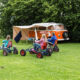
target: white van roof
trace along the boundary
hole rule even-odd
[[[34,26],[38,26],[47,27],[52,26],[63,25],[62,23],[56,23],[50,22],[52,23],[36,23],[31,25]]]
[[[52,23],[35,23],[31,25],[23,26],[12,26],[15,27],[22,28],[22,29],[35,27],[40,27],[38,26],[43,27],[47,27],[52,26],[63,25],[62,23],[56,23],[50,22]]]

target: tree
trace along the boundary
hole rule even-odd
[[[1,19],[1,29],[3,34],[2,35],[6,36],[6,34],[12,34],[12,26],[15,25],[29,25],[34,23],[45,22],[50,21],[54,21],[55,18],[54,18],[55,16],[53,15],[56,15],[56,10],[55,6],[51,5],[51,6],[46,2],[45,4],[42,0],[36,1],[38,0],[28,0],[30,1],[26,0],[28,1],[22,0],[24,1],[18,0],[20,1],[15,0],[14,2],[8,2],[6,6],[3,11],[3,13],[1,17],[2,21]],[[52,17],[53,19],[51,19]],[[49,16],[51,17],[48,17]]]
[[[65,25],[69,31],[70,39],[76,41],[80,41],[80,36],[79,38],[80,32],[80,26],[79,28],[80,22],[80,0],[7,0],[5,1],[9,1],[8,2],[4,2],[5,0],[1,0],[4,1],[2,2],[6,4],[5,5],[2,10],[2,13],[0,17],[1,18],[0,25],[3,37],[4,36],[6,36],[6,34],[12,34],[12,26],[15,25],[29,25],[34,23],[45,22],[56,22],[65,24]]]
[[[79,28],[80,22],[80,0],[51,0],[51,4],[55,4],[57,7],[58,12],[56,16],[56,20],[57,18],[56,22],[60,22],[65,24],[65,25],[69,31],[69,36],[71,40],[72,42],[72,40],[75,41],[80,41],[80,36],[79,38],[80,32],[80,26]]]

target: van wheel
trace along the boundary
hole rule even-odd
[[[63,38],[67,38],[68,36],[68,32],[63,32],[62,36],[63,34]]]

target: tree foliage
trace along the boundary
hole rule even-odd
[[[3,36],[6,36],[6,34],[12,34],[12,26],[15,25],[29,25],[34,23],[43,22],[56,22],[65,24],[65,25],[68,29],[70,34],[70,38],[73,40],[78,41],[80,41],[80,36],[79,38],[80,32],[80,25],[79,27],[80,21],[80,0],[6,0],[8,2],[4,2],[6,1],[4,0],[2,0],[2,3],[4,3],[5,7],[4,7],[0,17],[1,18],[0,25],[0,26],[2,33]]]

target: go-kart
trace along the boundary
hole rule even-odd
[[[28,52],[31,54],[36,54],[37,58],[43,58],[44,55],[49,56],[51,56],[52,53],[50,48],[47,47],[47,45],[46,41],[42,47],[38,44],[34,43],[33,47],[34,45],[34,47],[29,49],[25,49],[27,50],[23,49],[21,50],[20,53],[21,56],[25,56],[27,51]]]
[[[50,42],[48,42],[48,47],[50,48],[51,52],[55,51],[53,52],[59,52],[59,49],[57,45],[57,41],[56,40],[54,45]]]
[[[0,48],[0,50],[3,50],[3,55],[6,56],[9,54],[7,53],[12,53],[13,50],[13,54],[18,54],[18,51],[16,47],[12,47],[12,41],[9,41],[7,47],[4,47],[5,43],[3,43],[3,44]]]

